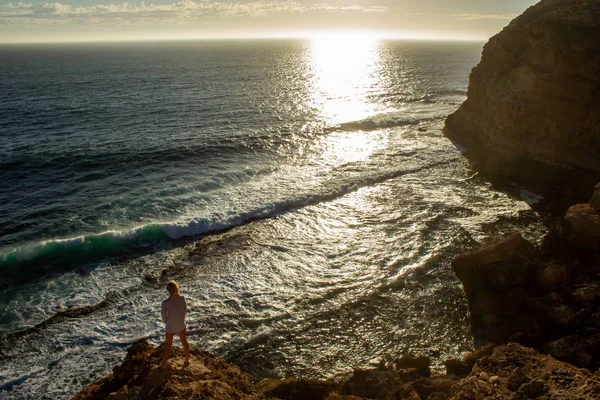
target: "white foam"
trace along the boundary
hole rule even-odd
[[[519,190],[519,197],[529,205],[533,205],[538,203],[545,198],[542,196],[527,189],[521,188]]]

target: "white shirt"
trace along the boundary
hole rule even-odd
[[[187,311],[187,304],[184,296],[170,297],[162,302],[161,311],[163,321],[166,322],[166,329],[167,333],[178,333],[185,329],[186,329],[185,319]]]

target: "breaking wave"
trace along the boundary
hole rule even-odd
[[[431,164],[410,169],[394,169],[384,170],[376,174],[352,179],[348,178],[339,181],[336,186],[320,193],[306,193],[294,198],[270,203],[245,212],[237,213],[215,213],[207,217],[190,217],[168,222],[158,222],[136,227],[128,230],[112,230],[96,234],[83,235],[65,239],[55,239],[0,251],[0,287],[15,279],[14,273],[18,271],[21,279],[26,275],[21,272],[25,271],[29,274],[35,274],[35,267],[42,265],[53,266],[67,266],[104,257],[123,255],[133,252],[145,251],[162,242],[220,232],[256,220],[269,218],[311,205],[333,200],[366,186],[371,186],[398,177],[434,167],[448,161],[439,161]]]

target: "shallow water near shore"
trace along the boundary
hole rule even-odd
[[[0,394],[9,398],[68,398],[88,383],[109,373],[135,339],[146,336],[159,345],[164,330],[158,313],[165,293],[163,279],[176,278],[189,302],[188,329],[190,342],[234,363],[258,379],[267,376],[302,376],[327,378],[407,353],[430,355],[437,360],[469,350],[473,346],[463,290],[449,263],[460,251],[518,228],[530,239],[538,239],[544,230],[517,187],[513,193],[498,192],[472,171],[458,149],[440,133],[444,118],[464,100],[469,69],[478,61],[481,45],[391,42],[362,43],[344,51],[334,44],[298,41],[164,44],[99,45],[91,50],[78,47],[1,48],[2,60],[13,67],[1,83],[0,106],[3,136],[11,144],[2,156],[3,213],[0,329],[7,335],[0,350]],[[94,303],[103,305],[73,318],[51,318],[60,310],[77,310]],[[59,79],[40,88],[34,86],[36,73],[41,80],[46,67]],[[43,61],[39,69],[24,75],[17,66],[25,60]],[[54,113],[35,122],[26,118],[37,107]],[[96,73],[77,70],[85,63]],[[50,95],[53,90],[63,91],[64,97]],[[37,331],[22,331],[41,323]]]

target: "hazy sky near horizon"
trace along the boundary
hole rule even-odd
[[[248,37],[294,37],[311,36],[337,31],[405,38],[485,40],[500,30],[537,0],[284,0],[135,0],[124,2],[120,0],[77,0],[5,2],[0,0],[0,43],[29,42],[131,40]]]

